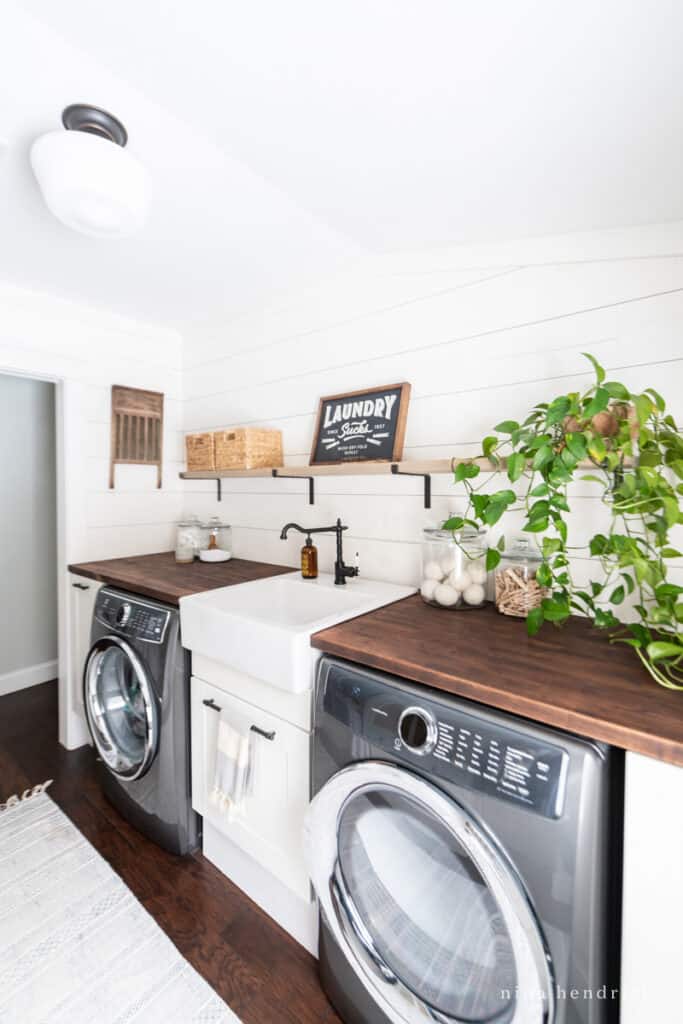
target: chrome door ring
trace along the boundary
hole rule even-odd
[[[411,798],[439,820],[454,836],[470,857],[495,899],[505,922],[513,949],[518,977],[515,1008],[509,1024],[551,1024],[554,1019],[554,977],[550,958],[542,930],[523,883],[509,859],[493,838],[452,798],[423,778],[404,768],[378,761],[365,761],[347,767],[331,778],[312,801],[307,816],[305,830],[305,853],[310,876],[319,899],[321,913],[338,946],[345,954],[359,980],[393,1024],[466,1024],[461,1019],[447,1016],[431,1007],[401,981],[379,953],[356,908],[343,876],[338,858],[338,826],[343,811],[353,799],[365,793],[388,791]]]
[[[109,770],[123,781],[134,781],[140,778],[147,772],[155,757],[158,745],[158,714],[156,700],[144,666],[134,650],[126,641],[115,635],[108,635],[97,640],[93,645],[86,660],[83,679],[84,705],[88,727],[97,750]],[[100,704],[96,686],[99,665],[106,652],[113,647],[120,649],[131,663],[139,683],[144,703],[146,727],[145,747],[141,761],[130,771],[122,771],[116,767],[116,762],[112,756],[112,751],[116,752],[116,744],[107,725],[105,712]],[[105,748],[100,737],[104,737],[110,748]]]

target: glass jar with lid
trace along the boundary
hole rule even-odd
[[[495,573],[495,602],[498,611],[506,615],[525,618],[531,610],[540,606],[543,599],[548,596],[549,591],[537,582],[536,575],[542,561],[541,553],[532,539],[524,536],[517,536],[503,555]]]
[[[232,551],[231,526],[227,523],[223,523],[218,516],[212,516],[203,527],[204,537],[204,541],[202,545],[203,549],[216,549],[231,555]]]
[[[176,562],[183,563],[191,563],[198,554],[202,544],[202,527],[198,516],[192,515],[177,524],[175,556]]]
[[[481,607],[486,601],[487,572],[486,567],[487,539],[486,531],[472,528],[464,528],[458,531],[439,529],[427,529],[423,530],[422,553],[422,578],[420,593],[426,603],[440,608],[457,609]]]

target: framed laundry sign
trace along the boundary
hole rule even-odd
[[[407,383],[391,385],[325,397],[320,400],[315,432],[311,452],[310,465],[328,465],[356,462],[382,461],[397,462],[402,458],[411,385]]]

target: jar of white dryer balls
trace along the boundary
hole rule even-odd
[[[486,561],[487,546],[486,531],[472,528],[465,528],[458,531],[438,529],[427,529],[423,531],[422,555],[422,581],[420,590],[423,600],[430,605],[444,608],[459,609],[480,607],[485,603],[487,578]]]

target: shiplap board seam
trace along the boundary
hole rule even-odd
[[[28,314],[34,314],[37,306],[47,306],[52,317],[73,324],[79,324],[90,330],[94,328],[104,333],[108,332],[141,335],[157,342],[162,334],[178,343],[181,335],[176,329],[147,320],[139,319],[101,307],[90,306],[77,299],[66,298],[40,290],[31,289],[9,282],[1,282],[0,287],[0,297],[5,297],[12,302],[15,307],[23,308]]]
[[[521,270],[548,269],[556,267],[586,266],[604,264],[683,259],[683,252],[674,251],[660,254],[654,253],[635,254],[624,256],[609,256],[566,259],[526,260],[516,263],[504,262],[497,264],[460,265],[413,270],[408,269],[377,272],[368,276],[378,279],[427,276],[434,274],[483,273],[494,271],[489,280]],[[208,365],[259,350],[251,348],[242,350],[208,360],[199,360],[193,363],[185,359],[184,370],[192,371]],[[313,329],[311,333],[329,330],[374,313],[390,312],[395,306],[379,307],[367,314],[360,314],[351,320],[333,321],[324,326]],[[256,310],[249,309],[226,321],[226,326],[232,327],[241,320],[253,319]],[[272,317],[289,313],[294,308],[291,303],[286,305],[264,310],[265,314]],[[306,336],[303,332],[267,343],[262,347],[268,347]],[[324,281],[322,285],[339,284],[336,279]],[[463,287],[476,281],[453,287]],[[416,297],[411,301],[420,301],[420,297]]]
[[[635,254],[624,256],[610,256],[567,259],[553,258],[542,260],[526,259],[519,265],[519,269],[542,269],[556,267],[589,266],[594,264],[617,263],[624,263],[646,261],[674,260],[683,259],[683,251],[674,251],[663,253]],[[407,269],[403,270],[397,269],[386,273],[387,276],[410,277],[429,276],[433,274],[450,274],[458,272],[480,272],[498,269],[504,270],[511,265],[504,261],[500,263],[465,265],[458,264],[450,267],[432,267],[424,269]]]
[[[149,521],[128,521],[124,523],[106,522],[89,523],[87,528],[91,530],[96,530],[113,529],[117,530],[124,529],[134,529],[139,527],[170,526],[177,525],[177,520],[159,519]]]
[[[340,373],[365,365],[369,362],[388,362],[411,355],[429,353],[469,339],[470,337],[453,341],[441,341],[431,345],[425,345],[416,350],[398,350],[383,353],[368,360],[351,359],[343,363],[321,366],[312,371],[303,370],[300,373],[253,382],[238,388],[227,388],[198,395],[186,392],[185,407],[213,398],[220,399],[236,392],[266,390],[279,383],[327,374]],[[617,335],[611,333],[598,338],[587,339],[571,344],[554,346],[549,351],[557,354],[577,352],[586,347],[598,347],[617,341]],[[519,329],[534,329],[539,326],[539,321],[528,321],[522,324],[511,327],[498,328],[486,334],[502,334]],[[540,359],[545,354],[543,349],[534,349],[525,354]],[[641,363],[627,364],[611,362],[612,369],[626,368],[630,365],[645,365]],[[574,316],[584,316],[584,311],[557,318],[565,321]],[[683,293],[683,288],[668,291],[667,295],[679,294]],[[558,379],[558,374],[541,378],[545,380]],[[599,313],[615,307],[613,305],[601,307]],[[504,363],[505,356],[495,359],[494,363]],[[491,386],[506,386],[504,382]],[[414,395],[414,397],[424,397],[424,395]]]
[[[477,333],[429,343],[423,346],[415,346],[361,359],[354,359],[348,363],[302,372],[289,377],[279,378],[266,382],[260,382],[258,386],[264,383],[277,383],[351,366],[360,366],[399,356],[420,355],[426,352],[467,342],[476,341],[498,334],[542,325],[606,310],[619,308],[630,304],[648,301],[683,292],[683,286],[663,291],[584,308],[534,320],[515,323]],[[192,395],[191,400],[200,400],[225,394],[237,389],[229,389],[198,395]]]
[[[418,402],[466,395],[505,389],[516,386],[535,384],[551,384],[574,378],[589,378],[593,376],[592,370],[586,370],[552,376],[510,381],[477,387],[470,387],[460,390],[411,395],[411,406]],[[241,420],[239,424],[227,425],[225,430],[237,425],[245,426],[281,422],[315,416],[315,409],[306,412],[289,414],[264,418]],[[683,357],[650,362],[629,363],[616,366],[605,366],[606,370],[618,372],[646,367],[653,367],[683,363]],[[194,426],[184,428],[186,433],[200,432],[218,429],[214,426]]]
[[[359,542],[373,544],[382,544],[397,545],[401,547],[421,548],[423,538],[419,537],[412,539],[390,536],[373,536],[349,531],[344,534],[345,549],[352,542]],[[232,522],[230,527],[235,530],[256,532],[280,539],[280,530],[275,527],[261,527],[250,524],[244,524]],[[577,552],[589,550],[586,545],[575,549],[576,553],[571,556],[571,560],[585,562],[595,566],[598,573],[601,569],[592,556],[584,555]],[[331,534],[329,538],[316,537],[316,546],[325,545],[333,549],[334,539]]]
[[[430,343],[424,346],[417,346],[405,348],[392,352],[390,356],[407,355],[428,351],[438,347],[443,347],[481,339],[505,332],[544,325],[562,320],[655,299],[682,292],[683,287],[677,287],[572,310],[526,321],[513,323],[483,331]],[[345,321],[327,325],[258,346],[253,346],[248,349],[235,351],[204,363],[199,363],[187,370],[194,371],[219,362],[227,362],[238,357],[258,353],[293,342],[301,342],[313,335],[322,333],[389,313],[425,300],[409,300],[404,303],[382,309],[373,314],[364,313]],[[364,360],[354,360],[352,365],[373,362],[386,356],[372,356]],[[495,279],[528,269],[522,266],[497,275]],[[461,290],[465,285],[435,293],[431,298]],[[495,278],[490,278],[485,280],[471,283],[476,284],[488,283]],[[207,394],[193,397],[209,397]]]
[[[176,477],[180,486],[165,485],[160,489],[156,487],[156,482],[153,486],[145,487],[138,486],[134,488],[128,487],[116,487],[113,489],[106,487],[92,487],[87,490],[89,495],[100,495],[109,496],[113,499],[123,496],[137,495],[158,496],[160,501],[162,496],[174,495],[178,493],[183,493],[182,479]],[[141,463],[131,463],[130,466],[135,467],[139,465],[143,465],[147,469],[151,468]]]
[[[582,372],[573,372],[556,375],[551,378],[527,378],[489,385],[485,385],[447,392],[435,392],[428,394],[411,397],[411,401],[424,401],[434,399],[448,398],[457,395],[473,394],[505,388],[530,384],[558,382],[568,379],[585,376],[593,378],[594,374],[592,370]],[[683,363],[683,356],[679,357],[636,363],[630,363],[617,366],[605,366],[605,370],[612,372],[619,372],[648,367],[655,367]]]
[[[278,377],[268,378],[251,383],[247,387],[254,390],[278,384],[283,384],[305,378],[342,370],[361,365],[365,361],[352,360],[348,362],[310,369]],[[231,394],[240,394],[244,389],[244,384],[235,387],[225,388],[217,391],[186,396],[185,402],[192,402],[227,396]],[[436,346],[429,346],[408,350],[401,350],[372,358],[376,360],[400,358],[409,355],[429,351]],[[542,350],[543,354],[562,353],[581,350],[587,343],[582,341],[571,345],[560,345]],[[615,335],[611,335],[591,341],[590,347],[594,350],[616,339]],[[529,350],[518,353],[519,356],[539,356],[539,350]],[[445,347],[450,344],[461,344],[457,342],[438,343]]]
[[[464,358],[454,358],[444,352],[427,354],[423,359],[386,356],[381,371],[377,368],[372,376],[375,382],[408,379],[413,384],[414,403],[443,393],[445,383],[450,393],[456,390],[465,396],[484,380],[487,388],[510,389],[511,381],[523,383],[528,393],[533,380],[557,381],[576,374],[578,390],[582,387],[580,377],[589,374],[589,364],[579,353],[592,350],[606,367],[631,371],[644,365],[656,367],[668,359],[681,358],[681,347],[675,324],[683,318],[683,294],[677,298],[678,309],[667,309],[663,316],[658,312],[626,331],[617,331],[595,344],[595,334],[585,334],[579,344],[557,348],[553,346],[546,354],[540,349],[524,356],[501,353],[489,357],[483,350],[479,359],[476,346],[462,354]],[[352,389],[361,380],[368,381],[367,376],[361,377],[355,364],[347,360],[347,364],[321,371],[318,377],[294,378],[287,387],[272,383],[262,384],[249,382],[237,393],[218,393],[215,398],[187,399],[185,405],[185,423],[197,427],[200,422],[206,429],[226,427],[226,421],[241,425],[246,420],[266,423],[276,418],[291,416],[307,409],[309,415],[314,411],[313,401],[320,395]],[[409,423],[408,444],[427,440],[412,433]],[[637,379],[631,386],[636,390],[641,382]],[[647,353],[647,363],[643,364],[643,353]],[[291,446],[291,434],[285,441]]]
[[[397,265],[396,260],[420,263],[426,257],[423,249],[400,253],[369,254],[301,289],[294,304],[291,289],[274,294],[264,302],[249,305],[227,314],[221,327],[231,329],[256,315],[270,317],[285,315],[301,303],[301,295],[309,299],[312,292],[346,283],[351,275],[379,281],[398,276],[420,276],[432,274],[483,272],[523,265],[531,268],[654,260],[679,259],[683,254],[679,251],[682,221],[635,226],[621,229],[604,229],[518,240],[513,243],[488,242],[475,245],[461,242],[455,246],[437,246],[433,251],[439,256],[427,256],[435,262],[423,267]],[[516,258],[509,257],[514,243]]]
[[[13,342],[3,341],[3,347],[13,344],[17,345],[23,352],[32,355],[45,356],[51,364],[56,360],[78,364],[82,369],[81,374],[74,375],[71,379],[80,382],[90,382],[90,360],[85,354],[72,351],[67,347],[57,351],[37,345],[27,344],[24,338],[17,337]],[[145,371],[157,376],[162,372],[173,376],[182,375],[182,365],[165,365],[161,367],[150,359],[145,360],[133,359],[127,353],[124,357],[127,366],[131,365],[137,370]],[[101,372],[103,368],[115,367],[120,361],[113,358],[103,360],[99,358],[96,372]],[[94,387],[105,386],[92,383]],[[164,355],[160,351],[159,359]]]
[[[323,492],[323,497],[378,498],[391,500],[397,497],[413,498],[423,496],[422,484],[413,485],[407,480],[407,485],[413,486],[414,490],[400,494],[396,490],[392,492],[389,488],[396,485],[393,477],[387,476],[386,481],[387,491],[363,491],[357,494],[351,494],[347,491],[337,490]],[[232,481],[225,477],[222,481],[224,497],[228,494],[235,497],[248,497],[280,496],[296,499],[301,497],[303,492],[294,489],[280,490],[270,487],[255,491],[244,490],[234,491],[227,490],[226,485]],[[432,477],[432,496],[455,500],[467,498],[465,490],[452,493],[436,489]],[[577,494],[572,496],[571,501],[579,501],[602,502],[598,493],[594,495],[584,494]],[[216,496],[215,484],[212,488],[197,488],[192,491],[192,495],[207,495]],[[316,478],[316,489],[319,482],[323,478]],[[265,482],[270,483],[269,478],[263,478]],[[88,492],[106,494],[106,491],[98,492]],[[143,494],[145,491],[125,493],[138,493]],[[301,478],[302,482],[306,480],[305,476]],[[456,487],[456,484],[450,484],[451,487]]]
[[[215,363],[247,355],[259,353],[271,348],[297,341],[303,341],[320,333],[378,317],[394,311],[461,291],[465,289],[489,283],[500,278],[524,270],[525,266],[512,266],[472,281],[465,282],[386,306],[380,307],[337,321],[313,328],[245,349],[234,351],[221,357],[197,363],[186,369],[196,370]]]

